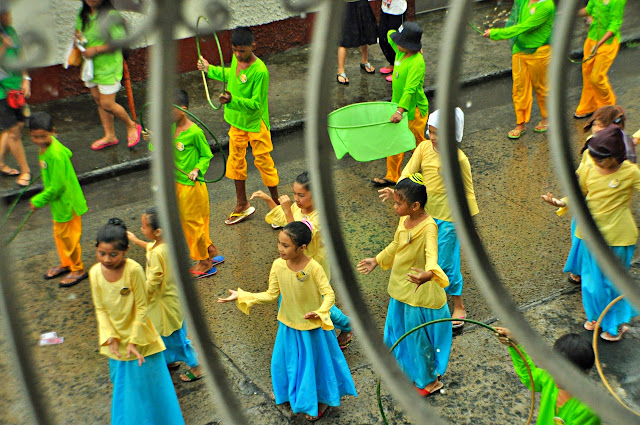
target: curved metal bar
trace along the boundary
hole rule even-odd
[[[575,214],[584,238],[598,265],[617,288],[623,291],[633,305],[640,309],[640,287],[633,280],[621,262],[613,253],[597,227],[590,213],[581,190],[575,176],[574,165],[571,160],[573,153],[569,142],[570,138],[566,119],[568,106],[566,99],[566,61],[562,60],[561,55],[567,56],[570,41],[576,17],[577,1],[562,1],[561,10],[556,19],[553,42],[554,52],[550,66],[550,83],[551,87],[549,99],[550,133],[550,145],[553,159],[558,177],[563,188],[571,200],[571,210]]]
[[[306,0],[298,1],[286,0],[282,0],[283,4],[284,4],[285,8],[291,11],[299,13],[303,13],[307,11],[313,7],[317,7],[322,0]],[[341,22],[340,20],[335,22]]]
[[[226,25],[228,22],[231,14],[228,4],[221,0],[209,0],[205,6],[205,15],[204,17],[208,25],[205,27],[199,27],[197,22],[195,26],[190,22],[184,14],[184,9],[181,18],[181,24],[186,27],[196,35],[214,34],[219,31],[226,29]],[[220,66],[224,66],[223,62]]]
[[[465,24],[469,10],[469,0],[457,0],[451,5],[445,26],[443,38],[448,43],[441,48],[441,56],[437,82],[438,92],[437,101],[442,111],[442,156],[445,181],[459,237],[464,250],[470,261],[479,286],[492,309],[501,319],[507,323],[535,361],[550,372],[561,386],[596,410],[605,419],[617,424],[637,424],[637,417],[621,409],[612,397],[602,391],[564,358],[551,350],[517,310],[516,305],[501,282],[476,232],[466,199],[458,159],[455,131],[454,109],[459,89],[458,81],[465,31],[459,31]],[[555,35],[566,43],[570,40],[567,34],[560,34],[559,30]],[[558,120],[565,116],[564,111],[557,108],[551,115],[557,114]],[[566,52],[555,52],[555,59],[565,60]]]
[[[108,16],[100,20],[99,27],[102,35],[109,45],[112,51],[125,48],[131,48],[137,42],[143,39],[146,40],[147,34],[151,33],[155,30],[158,22],[163,19],[159,15],[160,5],[159,7],[160,2],[156,2],[158,6],[149,9],[153,10],[153,14],[147,16],[147,18],[143,20],[142,26],[133,33],[122,39],[112,39],[109,32],[110,25],[118,22],[118,18],[114,16]]]
[[[307,102],[308,117],[306,131],[307,165],[313,177],[311,182],[313,192],[320,195],[313,198],[324,225],[321,232],[331,258],[333,278],[331,283],[338,287],[340,298],[351,312],[354,323],[365,352],[374,365],[374,370],[382,375],[385,383],[407,412],[418,422],[440,425],[444,423],[433,408],[429,407],[416,393],[395,360],[390,355],[387,348],[380,340],[380,335],[362,297],[342,235],[332,178],[331,159],[333,155],[327,129],[327,117],[330,111],[330,96],[334,82],[329,77],[333,73],[325,71],[334,66],[335,49],[337,42],[336,22],[342,22],[343,1],[325,1],[320,6],[314,27],[309,80],[309,96]]]
[[[46,52],[50,47],[49,40],[40,34],[34,31],[26,31],[20,35],[21,52],[30,51],[33,46],[37,47],[36,51],[15,61],[11,61],[11,63],[5,63],[6,59],[6,56],[0,59],[0,66],[11,71],[21,71],[25,69],[41,66],[40,59],[46,56]]]
[[[198,342],[200,352],[208,378],[205,380],[225,423],[238,424],[248,423],[242,415],[242,411],[228,381],[207,326],[199,296],[189,272],[189,261],[184,254],[189,252],[182,232],[178,209],[175,205],[176,201],[174,167],[171,126],[171,106],[174,101],[176,86],[176,43],[173,39],[175,28],[180,19],[179,11],[182,1],[170,0],[157,0],[158,9],[164,11],[158,20],[158,28],[157,41],[151,51],[151,66],[152,70],[149,91],[152,97],[151,112],[152,128],[157,129],[152,170],[153,179],[157,184],[156,200],[161,214],[161,220],[173,265],[182,303],[192,334]]]

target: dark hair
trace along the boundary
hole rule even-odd
[[[595,360],[595,355],[591,343],[578,334],[574,333],[566,334],[556,340],[553,347],[554,351],[559,353],[582,371],[587,372],[593,367]]]
[[[30,130],[44,130],[49,132],[53,132],[53,128],[52,117],[47,113],[43,111],[38,111],[40,112],[35,112],[29,117],[28,122],[28,126]]]
[[[123,251],[129,248],[129,240],[127,234],[127,228],[123,221],[118,218],[112,218],[98,231],[96,243],[96,247],[101,243],[109,243],[114,244],[116,250]]]
[[[86,27],[89,22],[89,16],[91,12],[91,7],[83,0],[82,10],[81,8],[80,16],[82,23],[82,31],[86,30]],[[97,9],[98,16],[104,12],[108,13],[111,10],[115,9],[111,1],[112,0],[103,0],[103,1]]]
[[[395,190],[399,197],[407,202],[411,205],[415,202],[419,202],[421,208],[424,208],[427,202],[428,198],[426,187],[422,184],[417,183],[411,180],[412,179],[408,177],[399,181],[395,186]]]
[[[150,226],[154,231],[159,229],[160,225],[158,215],[157,207],[153,206],[151,207],[150,207],[145,210],[145,214],[147,217],[148,223]]]
[[[307,245],[311,242],[312,236],[312,232],[310,228],[304,223],[300,221],[293,221],[285,226],[282,231],[291,238],[292,242],[298,247],[303,245]]]
[[[190,108],[189,107],[189,96],[187,92],[185,90],[181,89],[177,89],[176,92],[174,100],[175,100],[175,104],[186,109]]]
[[[305,190],[310,191],[310,181],[309,176],[307,171],[304,171],[296,177],[295,182],[299,184],[304,186]]]
[[[231,41],[233,46],[252,46],[254,42],[254,34],[252,30],[248,27],[236,27],[232,32]]]

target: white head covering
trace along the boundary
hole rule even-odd
[[[458,143],[461,143],[463,137],[464,123],[464,113],[459,107],[455,107],[455,138]],[[435,128],[439,128],[439,115],[441,111],[437,110],[429,115],[427,126],[433,126]],[[428,127],[427,128],[426,133],[428,137]]]

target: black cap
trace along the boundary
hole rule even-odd
[[[422,35],[422,28],[414,22],[405,22],[397,32],[391,34],[391,39],[398,45],[410,51],[420,51],[422,47],[421,39]]]

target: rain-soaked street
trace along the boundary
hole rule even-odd
[[[541,117],[535,103],[529,131],[518,141],[507,140],[506,133],[514,126],[510,78],[502,78],[462,89],[459,104],[465,112],[465,132],[461,148],[470,160],[480,213],[475,218],[477,229],[506,287],[527,318],[549,344],[566,332],[578,332],[590,339],[591,333],[583,330],[584,315],[579,288],[567,282],[562,269],[570,243],[570,218],[555,216],[554,209],[540,201],[540,195],[549,191],[562,194],[551,163],[547,136],[531,131]],[[110,416],[111,388],[107,359],[98,354],[96,323],[88,281],[66,290],[57,288],[56,281],[44,281],[41,275],[58,261],[51,233],[51,216],[46,208],[33,215],[11,246],[12,267],[18,287],[21,311],[26,319],[23,336],[33,342],[35,367],[58,424],[107,424]],[[224,220],[236,204],[233,183],[226,179],[208,186],[211,202],[211,227],[214,241],[226,258],[214,277],[191,282],[199,291],[208,325],[228,376],[251,424],[304,424],[304,417],[271,402],[270,359],[277,326],[275,305],[256,306],[247,317],[232,305],[218,305],[215,300],[229,288],[259,291],[266,289],[271,262],[277,257],[276,234],[264,220],[266,204],[255,201],[256,213],[249,220],[234,226],[224,226]],[[515,375],[507,350],[484,328],[468,326],[454,339],[449,367],[443,379],[445,391],[424,401],[437,408],[450,424],[522,424],[528,419],[528,392]],[[340,215],[351,263],[380,252],[392,239],[398,220],[390,204],[381,204],[369,179],[383,174],[384,161],[360,163],[347,157],[332,164]],[[138,235],[141,213],[154,202],[149,170],[144,170],[83,185],[90,211],[83,218],[83,259],[87,267],[95,263],[95,234],[108,218],[119,217]],[[344,351],[360,396],[344,398],[341,407],[332,408],[322,424],[381,424],[375,392],[377,375],[358,341],[358,328],[355,341]],[[637,410],[640,406],[640,324],[637,318],[621,343],[600,345],[605,373],[624,400]],[[626,107],[628,131],[640,129],[640,50],[631,48],[621,50],[610,74],[620,104]],[[302,130],[275,135],[273,156],[281,178],[280,193],[291,195],[294,177],[306,168]],[[220,419],[203,380],[183,384],[174,371],[173,380],[187,424],[217,424]],[[26,424],[26,403],[13,374],[5,342],[0,343],[0,371],[4,379],[0,391],[0,424]],[[388,299],[387,288],[389,273],[378,269],[368,276],[360,276],[357,282],[382,335]],[[508,323],[498,322],[475,283],[463,253],[464,297],[468,318],[508,327]],[[370,94],[364,78],[354,74],[350,88],[338,87],[334,99],[340,104],[340,97],[363,91],[366,101],[390,96],[390,87],[381,86],[380,93]],[[98,167],[100,161],[111,161],[118,151],[93,153],[88,150],[82,154],[93,158],[74,157],[84,173]],[[412,423],[383,387],[383,401],[390,424]],[[568,104],[577,105],[581,80],[579,65],[572,65],[568,72]],[[583,122],[572,119],[573,110],[566,113],[576,157],[584,139]],[[37,347],[38,335],[53,330],[66,339],[62,345]],[[248,192],[264,189],[258,173],[249,161]],[[216,154],[206,178],[218,177],[222,169],[221,155]],[[144,251],[133,245],[128,256],[144,265]],[[14,213],[15,222],[27,212],[27,203],[21,202]],[[637,254],[630,271],[637,280],[640,276]],[[632,206],[637,221],[640,203],[637,196]],[[193,95],[202,104],[200,89],[194,86]],[[497,60],[510,61],[507,49]],[[60,139],[82,137],[61,132]],[[590,377],[600,381],[594,368]],[[438,108],[431,98],[430,111]],[[272,88],[272,103],[278,103]],[[434,73],[426,81],[433,83]]]

